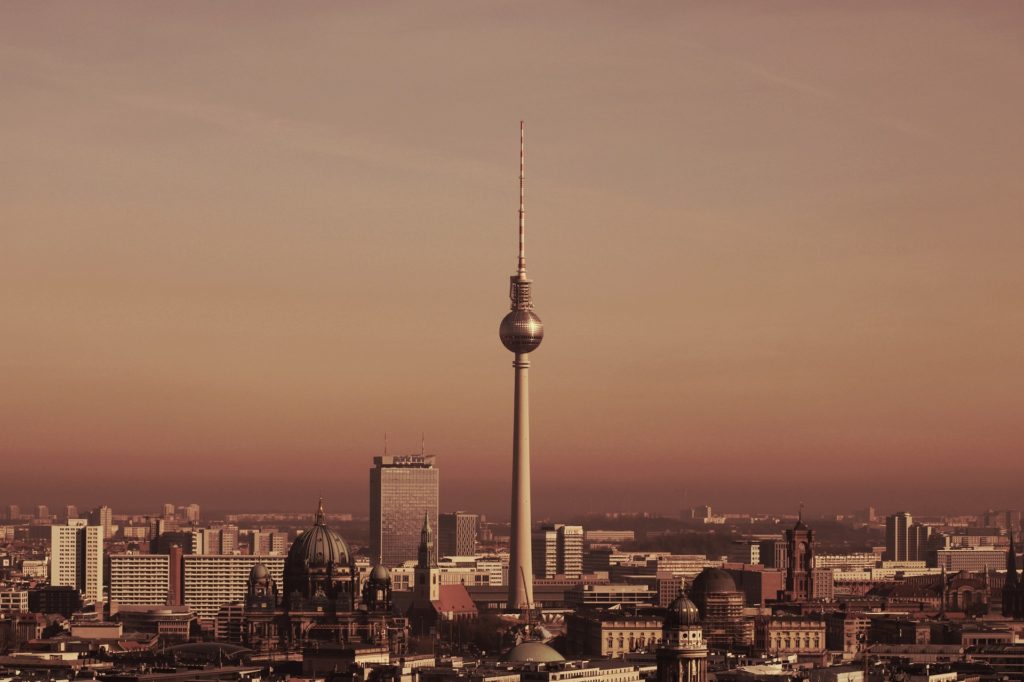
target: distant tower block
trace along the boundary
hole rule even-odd
[[[515,373],[513,440],[513,471],[508,610],[530,609],[533,603],[531,528],[530,443],[529,439],[528,354],[539,346],[543,338],[543,326],[541,320],[533,311],[531,280],[527,277],[525,254],[525,213],[524,196],[525,180],[524,125],[520,123],[520,155],[517,271],[510,278],[511,310],[501,322],[499,332],[500,339],[506,348],[515,354],[513,365]]]

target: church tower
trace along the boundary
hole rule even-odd
[[[434,557],[434,546],[433,531],[429,523],[429,516],[425,514],[418,553],[418,560],[414,575],[414,588],[415,600],[421,604],[427,604],[438,600],[440,592],[439,573]]]
[[[669,607],[664,620],[662,632],[662,642],[656,651],[657,682],[706,682],[707,674],[707,647],[704,640],[700,614],[696,605],[684,595],[680,595]]]
[[[786,531],[786,538],[789,561],[786,574],[786,582],[785,597],[786,601],[807,601],[813,598],[812,566],[813,562],[813,531],[808,528],[802,519],[802,505],[797,522],[793,528]]]

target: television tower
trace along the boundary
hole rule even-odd
[[[499,336],[504,346],[516,355],[513,364],[515,375],[513,439],[513,474],[508,609],[523,611],[533,607],[533,579],[531,537],[531,506],[528,378],[529,361],[528,354],[539,346],[543,338],[543,324],[533,310],[531,282],[526,273],[525,250],[525,218],[524,195],[525,179],[524,124],[520,121],[520,155],[517,271],[510,279],[511,310],[500,323]]]

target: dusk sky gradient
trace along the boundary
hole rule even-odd
[[[345,2],[3,3],[0,7],[0,437],[4,503],[109,503],[118,511],[197,501],[210,509],[311,509],[322,492],[330,510],[367,514],[368,470],[388,431],[393,452],[419,451],[421,431],[442,469],[442,505],[507,517],[511,473],[512,357],[496,337],[514,267],[518,121],[526,119],[528,264],[547,337],[530,360],[535,515],[641,509],[670,512],[705,502],[732,510],[793,511],[802,499],[812,514],[873,505],[922,513],[1020,506],[1024,497],[1024,4],[1017,2],[469,2]]]

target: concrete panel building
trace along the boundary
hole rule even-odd
[[[103,602],[103,571],[104,567],[103,552],[103,527],[88,524],[85,519],[70,519],[66,525],[51,525],[50,585],[55,586],[64,586],[76,588],[87,602]]]
[[[170,559],[168,555],[152,554],[111,554],[110,559],[109,596],[111,604],[126,605],[163,605],[168,603],[170,589]]]
[[[250,571],[255,564],[260,563],[267,567],[270,575],[279,585],[284,585],[285,556],[221,555],[185,555],[184,559],[183,582],[184,587],[183,602],[194,610],[201,621],[212,622],[221,606],[243,600],[245,595]]]

